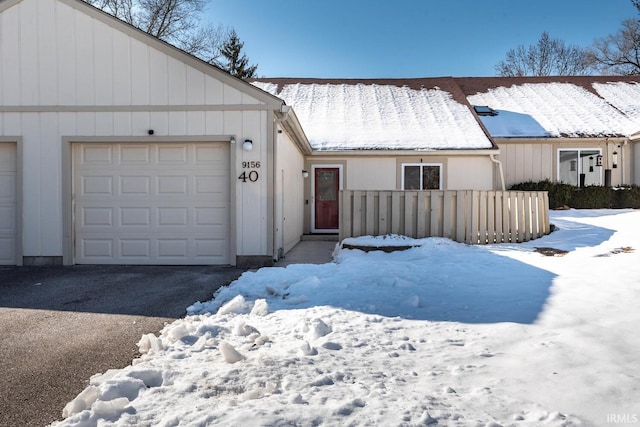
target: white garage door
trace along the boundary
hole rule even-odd
[[[16,144],[12,143],[0,143],[0,265],[16,265],[16,255],[15,251],[16,243],[16,213],[17,209],[16,186]]]
[[[162,265],[229,264],[229,149],[226,143],[214,143],[105,144],[74,144],[74,202],[75,262],[79,264],[151,264]]]

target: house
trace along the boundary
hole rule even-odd
[[[544,203],[530,202],[541,195],[527,195],[526,202],[496,191],[516,182],[549,178],[579,185],[639,183],[640,177],[640,114],[638,80],[633,77],[596,77],[521,79],[483,78],[367,79],[260,79],[244,82],[79,0],[0,0],[0,265],[61,264],[214,264],[252,266],[269,265],[287,253],[306,234],[337,234],[345,227],[346,197],[365,197],[352,203],[368,222],[364,230],[393,230],[409,224],[422,235],[457,236],[458,241],[479,242],[499,241],[498,234],[527,240],[548,231]],[[442,207],[439,223],[425,215]],[[534,231],[524,230],[523,224],[537,224]],[[458,208],[454,216],[444,208]]]
[[[295,109],[314,152],[306,158],[305,168],[313,171],[311,185],[306,187],[305,199],[310,202],[305,215],[305,232],[316,233],[338,229],[338,217],[333,213],[331,223],[322,219],[327,212],[323,186],[316,185],[313,180],[323,182],[329,169],[336,178],[338,187],[353,190],[404,190],[425,189],[448,190],[500,190],[521,182],[546,180],[559,181],[578,186],[640,184],[640,131],[640,76],[583,76],[579,77],[506,77],[335,80],[331,79],[257,79],[254,84],[283,99]]]
[[[578,77],[460,78],[456,81],[471,105],[485,109],[476,112],[500,149],[499,158],[504,167],[506,186],[523,182],[544,180],[559,181],[577,186],[594,185],[616,186],[626,184],[640,184],[640,151],[637,147],[640,127],[640,76],[582,76]]]
[[[278,252],[286,251],[300,239],[303,214],[295,200],[302,200],[304,157],[312,152],[294,112],[280,99],[265,92],[140,31],[79,0],[1,0],[0,5],[0,264],[218,264],[261,265],[271,263]]]
[[[502,188],[498,149],[477,115],[472,114],[471,106],[453,78],[408,79],[286,79],[253,79],[253,84],[281,98],[296,111],[313,151],[305,160],[305,170],[310,171],[310,184],[305,187],[305,233],[335,233],[339,230],[338,193],[340,189],[367,191],[372,190],[493,190]]]

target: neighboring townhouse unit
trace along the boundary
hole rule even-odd
[[[636,157],[640,152],[636,149],[637,133],[640,129],[640,76],[594,76],[562,77],[479,78],[457,78],[456,81],[472,105],[477,106],[477,113],[500,149],[500,159],[503,164],[507,186],[522,182],[544,180],[559,181],[578,186],[640,184],[640,163]]]

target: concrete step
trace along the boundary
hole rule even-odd
[[[339,240],[339,236],[336,232],[336,234],[305,234],[301,236],[301,241],[323,241],[338,242]]]

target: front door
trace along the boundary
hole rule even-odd
[[[315,212],[315,218],[314,231],[337,232],[339,227],[338,214],[338,204],[340,184],[340,169],[336,167],[315,167],[314,172]]]

